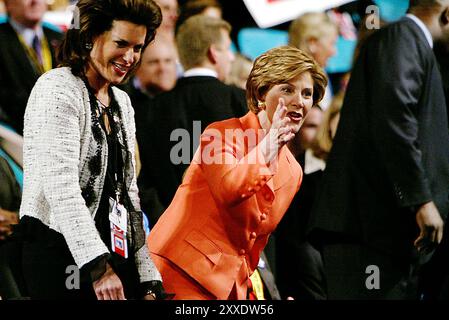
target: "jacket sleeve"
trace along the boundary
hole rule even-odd
[[[256,133],[257,129],[252,130],[248,130],[244,133],[240,130],[230,130],[220,129],[212,125],[204,131],[201,137],[200,147],[194,157],[194,162],[199,162],[215,201],[225,207],[232,207],[248,199],[264,186],[273,177],[274,172],[266,161],[256,140],[257,135]],[[251,141],[254,142],[251,149]],[[244,137],[245,133],[248,137]]]
[[[65,79],[65,75],[52,73],[41,77],[32,91],[25,116],[28,134],[35,136],[33,146],[27,146],[38,155],[39,163],[33,164],[25,170],[36,171],[34,178],[40,179],[43,186],[43,193],[48,202],[54,221],[50,221],[50,225],[55,225],[63,235],[74,259],[79,268],[98,257],[109,252],[99,235],[92,217],[81,194],[81,189],[79,181],[79,166],[81,134],[80,129],[80,114],[84,108],[81,89],[71,81]]]
[[[372,100],[368,102],[369,117],[367,121],[380,159],[387,170],[389,180],[392,185],[399,206],[404,207],[418,205],[431,200],[431,195],[429,185],[423,165],[418,136],[419,125],[417,117],[423,107],[420,100],[424,90],[426,71],[424,52],[426,48],[415,39],[412,34],[403,27],[391,28],[378,42],[370,42],[371,46],[366,49],[366,74],[371,74],[371,82],[367,84],[368,90],[368,95]]]

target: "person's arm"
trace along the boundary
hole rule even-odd
[[[38,179],[43,186],[43,193],[48,202],[48,210],[51,211],[52,223],[64,237],[76,264],[80,269],[89,262],[102,255],[109,253],[97,230],[92,216],[81,193],[79,172],[81,137],[80,119],[84,101],[82,91],[72,78],[61,72],[46,74],[38,80],[31,94],[25,117],[25,123],[29,131],[33,133],[33,145],[24,147],[32,147],[33,152],[37,154],[39,162],[27,169],[37,172],[31,179]]]
[[[12,231],[12,225],[16,224],[19,222],[19,218],[18,213],[9,211],[4,209],[0,208],[0,241],[6,239],[6,237],[10,235]]]
[[[213,125],[206,129],[201,137],[201,147],[195,157],[195,161],[199,161],[215,200],[225,207],[232,207],[249,198],[262,188],[276,173],[276,159],[282,146],[294,137],[292,130],[289,126],[290,120],[286,115],[286,109],[282,98],[273,117],[272,127],[267,134],[254,148],[244,156],[243,142],[235,144],[232,138],[226,137],[226,130],[216,130]],[[255,142],[256,129],[249,129],[254,131],[249,132],[248,139]]]
[[[419,124],[417,116],[425,106],[420,105],[422,94],[425,89],[426,69],[423,49],[416,43],[416,39],[410,39],[411,34],[396,36],[392,33],[374,46],[367,48],[366,72],[372,74],[368,93],[372,100],[369,106],[369,128],[381,162],[385,167],[388,174],[386,178],[391,184],[395,194],[398,205],[404,207],[415,208],[417,223],[422,233],[414,243],[420,248],[425,244],[441,241],[442,222],[439,212],[433,203],[429,183],[422,161],[422,157],[418,137]]]

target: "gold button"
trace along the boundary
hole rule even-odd
[[[257,236],[255,232],[251,232],[250,237],[251,239],[255,239]]]
[[[241,249],[239,253],[241,254],[239,255],[245,255],[246,253],[247,252],[243,249]]]
[[[253,192],[255,190],[251,187],[249,187],[248,190],[249,193]]]
[[[267,214],[266,213],[262,213],[260,217],[260,219],[263,220],[261,221],[266,220],[267,216]]]
[[[246,194],[242,194],[241,197],[241,198],[245,198],[246,196]]]

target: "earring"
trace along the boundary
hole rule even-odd
[[[259,110],[265,110],[266,108],[265,102],[262,101],[258,101],[258,106]]]
[[[92,43],[87,43],[86,42],[85,47],[87,50],[92,50],[93,46],[92,47]]]

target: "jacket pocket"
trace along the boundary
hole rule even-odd
[[[215,265],[217,265],[222,255],[222,253],[218,246],[209,239],[202,233],[196,230],[192,230],[184,240],[188,243],[201,253]]]

